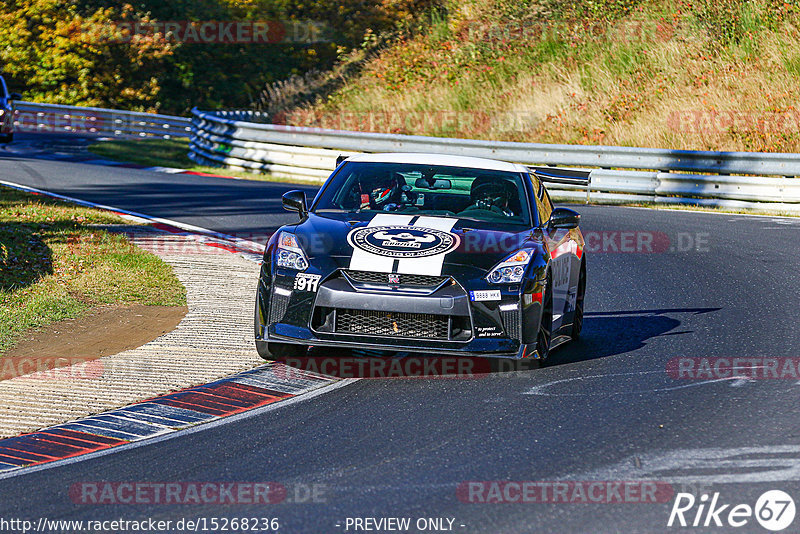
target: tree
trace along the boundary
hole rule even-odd
[[[166,72],[168,57],[174,53],[174,46],[169,43],[150,38],[137,38],[127,41],[121,38],[113,23],[137,15],[130,5],[113,8],[80,9],[78,5],[57,0],[11,0],[0,7],[0,58],[4,71],[13,81],[12,85],[20,84],[27,99],[57,103],[84,105],[105,105],[124,109],[143,110],[157,110],[161,87],[160,80]]]

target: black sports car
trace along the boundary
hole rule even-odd
[[[580,336],[586,278],[586,262],[578,212],[564,208],[554,208],[542,181],[588,183],[589,173],[545,168],[530,169],[520,165],[480,158],[405,153],[357,155],[341,161],[308,208],[302,191],[291,191],[282,196],[285,209],[299,212],[300,222],[280,228],[266,244],[255,309],[255,332],[257,352],[266,359],[301,356],[309,346],[360,348],[452,355],[545,359],[553,347]]]

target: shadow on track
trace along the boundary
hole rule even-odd
[[[438,356],[420,353],[402,353],[362,350],[311,348],[306,356],[281,360],[287,373],[317,373],[343,378],[387,379],[392,378],[423,378],[430,379],[475,378],[488,375],[524,371],[537,367],[536,362],[493,358],[458,356]],[[668,315],[679,313],[710,313],[721,308],[688,308],[590,313],[586,314],[581,339],[554,351],[546,365],[550,366],[579,362],[626,353],[643,347],[647,340],[657,336],[685,334],[689,331],[674,331],[682,322]]]
[[[608,312],[589,312],[585,314],[582,334],[579,340],[565,345],[552,353],[546,365],[551,366],[585,361],[622,354],[642,348],[649,339],[660,336],[688,334],[692,331],[672,331],[681,325],[681,321],[669,315],[681,313],[703,314],[717,311],[722,308],[676,308],[672,309],[637,310]]]

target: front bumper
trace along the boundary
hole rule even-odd
[[[519,284],[491,289],[500,293],[500,299],[488,301],[477,300],[453,277],[442,277],[441,283],[435,283],[426,288],[394,287],[356,283],[342,268],[321,279],[315,292],[295,288],[295,273],[277,269],[272,277],[263,272],[259,289],[259,304],[261,313],[257,315],[256,340],[324,347],[409,352],[422,352],[430,355],[503,357],[508,358],[536,357],[534,336],[533,343],[524,335],[530,328],[530,318],[535,317],[538,330],[538,310],[524,309],[525,299]]]

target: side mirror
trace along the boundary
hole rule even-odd
[[[293,190],[286,193],[282,196],[282,200],[283,208],[289,211],[294,211],[298,212],[301,218],[305,218],[307,214],[306,199],[305,192],[297,190]]]
[[[21,94],[17,93],[11,93],[8,98],[10,100],[22,100],[22,98]]]
[[[560,207],[554,209],[548,222],[547,223],[548,228],[553,229],[572,229],[577,228],[580,222],[580,214],[573,210],[566,208]]]

